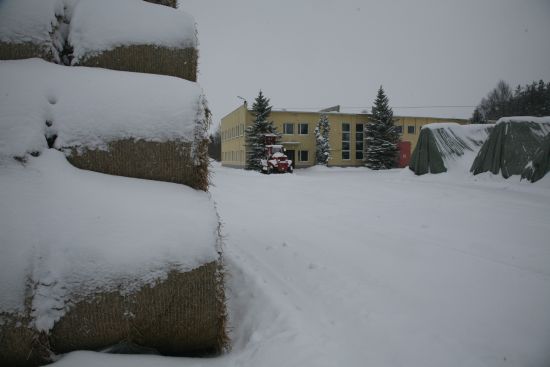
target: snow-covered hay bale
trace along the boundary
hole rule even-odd
[[[535,182],[543,178],[550,170],[550,133],[541,143],[539,149],[535,152],[533,160],[528,163],[525,168],[522,174],[522,179],[526,179],[532,182]]]
[[[409,168],[418,175],[422,175],[428,173],[439,173],[446,172],[449,168],[465,162],[469,165],[475,155],[478,151],[492,129],[492,125],[461,125],[454,123],[436,123],[423,126],[420,132],[419,139],[414,151],[413,151]]]
[[[537,151],[541,145],[543,140],[550,134],[550,117],[541,117],[520,116],[518,117],[508,117],[499,119],[491,133],[481,148],[470,169],[474,175],[485,172],[491,172],[495,174],[501,173],[505,179],[513,175],[521,175],[524,171],[526,167],[534,158]]]
[[[55,45],[58,41],[55,37],[55,31],[59,26],[58,18],[62,7],[60,8],[59,0],[4,0],[0,2],[0,60],[9,60],[30,58],[37,57],[50,61],[57,60],[57,53],[55,50]]]
[[[206,190],[208,186],[207,134],[209,116],[202,90],[197,84],[177,78],[90,68],[61,66],[35,59],[0,62],[0,126],[4,132],[0,137],[0,153],[22,157],[29,153],[38,154],[49,146],[65,151],[71,163],[80,168],[116,175],[186,184],[194,188]]]
[[[128,71],[175,76],[192,81],[196,81],[198,52],[196,48],[197,38],[194,19],[184,11],[141,1],[129,0],[96,0],[92,1],[82,1],[75,6],[70,25],[69,42],[74,49],[72,64]]]
[[[23,163],[9,158],[0,161],[0,291],[0,337],[0,365],[33,366],[48,362],[52,353],[58,354],[78,349],[98,350],[122,343],[129,343],[172,355],[192,355],[219,353],[226,343],[223,274],[220,259],[219,221],[209,194],[185,186],[106,175],[77,169],[69,164],[62,153],[54,149],[45,149],[39,157],[27,156]]]

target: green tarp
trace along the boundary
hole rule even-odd
[[[535,182],[539,180],[545,176],[550,170],[550,134],[542,141],[541,145],[535,154],[534,159],[528,163],[522,174],[522,179],[527,179],[528,181]]]
[[[409,167],[416,175],[422,175],[428,173],[441,173],[447,171],[450,162],[465,158],[466,153],[470,153],[469,157],[476,152],[486,139],[493,125],[461,125],[454,123],[433,123],[425,126],[421,129],[418,142],[412,155]]]
[[[470,170],[474,175],[485,172],[491,172],[495,174],[501,173],[505,179],[513,175],[521,175],[524,171],[526,167],[535,157],[536,152],[541,146],[542,142],[550,133],[550,118],[522,117],[511,117],[500,119],[495,126],[488,139],[483,145],[474,161]]]

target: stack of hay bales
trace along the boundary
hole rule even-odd
[[[91,0],[81,1],[74,9],[71,17],[69,37],[69,42],[74,50],[72,65],[92,66],[118,70],[175,76],[196,82],[197,66],[197,38],[193,18],[181,10],[134,0]]]
[[[205,192],[208,187],[208,165],[206,143],[209,114],[201,88],[196,84],[196,32],[194,26],[178,38],[195,39],[195,43],[179,43],[175,47],[193,47],[195,59],[185,78],[58,65],[38,60],[0,61],[0,202],[0,294],[0,365],[33,366],[50,361],[53,355],[79,349],[102,349],[119,343],[154,349],[165,354],[188,355],[219,353],[226,346],[225,311],[218,219],[212,201]],[[151,19],[167,20],[153,9],[177,11],[168,7],[137,1],[117,1],[81,0],[77,2],[53,0],[4,0],[1,5],[28,4],[14,10],[36,11],[37,18],[16,32],[31,33],[31,25],[51,23],[51,14],[76,15],[95,4],[108,7],[101,16],[126,5],[128,12],[117,21],[123,25],[130,16],[142,17],[144,12],[134,10],[143,5],[150,9]],[[0,40],[15,28],[13,21],[10,27],[0,23]],[[131,179],[127,177],[182,183],[189,187]],[[28,5],[41,2],[53,5],[42,12]],[[93,48],[71,44],[75,49],[75,64],[81,61],[76,52]],[[72,38],[68,32],[62,42],[79,39],[77,30]],[[79,170],[67,164],[67,160],[77,167],[110,175]],[[73,31],[87,22],[77,23],[66,28]],[[17,59],[5,52],[0,58]],[[68,10],[59,4],[74,6]],[[48,20],[38,21],[40,15]]]
[[[25,1],[0,1],[0,60],[21,59],[36,57],[51,61],[59,61],[56,47],[60,47],[60,41],[56,35],[59,28],[63,9],[57,0],[27,0]]]
[[[544,141],[550,133],[550,117],[545,117],[541,118],[525,116],[518,117],[508,117],[499,119],[487,140],[481,148],[470,169],[474,175],[485,172],[490,172],[494,174],[501,174],[505,178],[515,175],[521,175],[533,160]]]
[[[493,125],[461,125],[454,123],[436,123],[423,126],[420,133],[419,140],[412,155],[409,167],[416,175],[422,175],[428,173],[439,173],[446,172],[450,166],[455,166],[461,163],[469,164],[491,131]]]

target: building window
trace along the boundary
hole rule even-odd
[[[302,135],[307,135],[308,133],[308,124],[306,123],[300,123],[299,126],[299,134]]]
[[[350,158],[350,124],[348,123],[342,123],[342,159],[345,160],[349,160]]]
[[[407,130],[408,134],[415,134],[415,126],[413,125],[409,125],[408,127],[407,125]]]
[[[402,134],[403,132],[403,126],[399,125],[400,126],[395,126],[396,130],[396,131],[398,134]]]
[[[286,135],[294,134],[294,124],[292,123],[284,123],[283,126],[283,134],[288,134]]]
[[[363,160],[364,137],[364,124],[360,123],[361,124],[356,124],[356,133],[355,138],[356,140],[355,145],[356,143],[355,158],[358,160]]]
[[[305,162],[309,161],[309,153],[306,149],[306,151],[300,151],[299,154],[299,158],[301,162]]]

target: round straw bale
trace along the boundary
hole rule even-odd
[[[225,300],[219,296],[223,286],[219,271],[219,264],[215,261],[188,272],[170,272],[167,278],[157,284],[144,286],[139,291],[127,295],[117,292],[95,294],[88,299],[77,303],[56,323],[51,331],[50,340],[51,349],[56,353],[64,353],[79,349],[100,349],[122,343],[129,343],[148,348],[152,348],[163,354],[192,356],[216,354],[222,351],[226,340],[225,331]]]
[[[79,168],[114,175],[184,184],[193,188],[206,191],[208,187],[208,160],[200,158],[198,162],[192,158],[192,143],[171,141],[163,142],[151,142],[127,139],[111,142],[107,150],[94,150],[71,148],[68,157],[69,162]],[[199,149],[200,154],[206,155],[205,149]]]
[[[14,43],[0,42],[0,60],[12,60],[34,58],[41,58],[47,61],[52,61],[55,59],[54,54],[50,45],[42,45],[29,42],[19,43]]]

